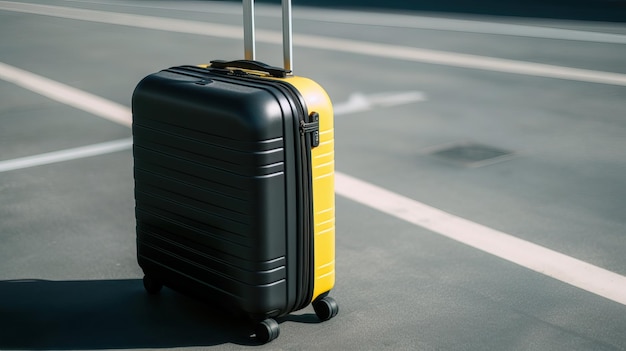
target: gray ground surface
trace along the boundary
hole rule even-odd
[[[166,289],[157,299],[145,295],[140,281],[142,274],[135,261],[132,153],[126,151],[0,173],[0,349],[146,349],[177,348],[233,350],[251,346],[261,349],[385,350],[626,350],[626,307],[469,247],[339,196],[337,200],[337,285],[333,295],[340,304],[340,315],[331,321],[319,323],[310,308],[281,319],[281,338],[260,347],[249,337],[249,324]],[[453,214],[626,276],[626,156],[626,87],[451,67],[296,46],[296,71],[323,84],[337,105],[356,93],[421,91],[427,100],[395,106],[374,106],[371,110],[336,117],[336,169],[340,171]],[[242,43],[236,40],[74,20],[0,10],[0,61],[128,106],[135,84],[145,75],[173,65],[201,63],[216,58],[236,58],[242,55]],[[612,72],[626,73],[626,45],[367,25],[332,23],[296,18],[295,32]],[[130,137],[130,129],[0,80],[0,161]],[[233,3],[178,2],[174,11],[170,2],[103,2],[45,1],[53,5],[239,25],[238,7]],[[467,167],[432,155],[435,147],[470,141],[513,152],[511,159],[479,167]],[[623,24],[545,21],[541,25],[587,31],[626,34]],[[259,57],[276,64],[277,45],[259,44]],[[259,16],[259,28],[277,29],[275,17]],[[295,7],[294,13],[307,14],[311,9]],[[534,20],[515,19],[515,23],[537,24]]]

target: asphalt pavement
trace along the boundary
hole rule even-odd
[[[310,307],[280,319],[281,337],[263,346],[251,338],[250,323],[165,288],[160,296],[146,296],[136,260],[131,138],[128,121],[132,91],[142,77],[166,67],[242,57],[241,8],[237,3],[201,1],[33,1],[0,4],[0,350],[88,349],[304,350],[626,350],[626,60],[626,27],[623,23],[549,18],[511,17],[450,13],[347,10],[294,6],[295,72],[313,78],[328,90],[336,109],[335,130],[337,185],[337,284],[332,294],[341,307],[338,317],[320,324]],[[275,35],[280,28],[277,5],[258,4],[258,59],[280,66],[281,58]]]

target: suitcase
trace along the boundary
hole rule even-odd
[[[262,343],[278,338],[279,328],[275,319],[312,304],[319,320],[328,320],[338,313],[337,303],[328,295],[335,282],[334,139],[332,104],[325,90],[311,79],[292,75],[291,9],[290,0],[283,0],[284,68],[270,66],[254,60],[254,9],[252,0],[244,0],[244,27],[245,61],[213,61],[207,65],[173,67],[147,76],[137,86],[132,96],[134,176],[135,182],[137,260],[144,273],[144,286],[148,293],[157,294],[163,285],[212,303],[228,306],[244,313],[255,321],[255,335]]]

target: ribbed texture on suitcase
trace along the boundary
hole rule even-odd
[[[314,194],[314,216],[316,253],[315,270],[315,288],[314,297],[328,291],[334,286],[335,276],[335,212],[334,189],[334,130],[329,122],[330,126],[322,125],[320,136],[321,142],[319,146],[314,149],[312,162],[313,166],[312,170]]]
[[[192,98],[182,99],[187,105],[175,106],[145,89],[133,99],[141,108],[135,108],[133,122],[138,260],[145,271],[157,270],[174,288],[181,276],[187,278],[181,287],[203,293],[221,292],[220,297],[228,296],[246,312],[265,314],[286,309],[287,297],[286,226],[285,215],[291,211],[286,208],[284,142],[282,135],[282,117],[279,133],[268,131],[233,131],[245,137],[228,138],[210,133],[212,128],[202,117],[212,112],[212,120],[221,120],[213,111],[197,111]],[[279,134],[280,136],[260,140],[254,136]],[[222,130],[233,126],[214,126]],[[224,116],[235,112],[223,111]],[[159,104],[167,105],[166,112]],[[179,115],[171,115],[175,108]],[[203,286],[210,289],[196,289]]]
[[[138,243],[143,258],[171,269],[238,299],[250,302],[250,290],[259,287],[258,294],[262,294],[263,287],[280,283],[286,279],[285,256],[275,257],[271,252],[276,243],[272,243],[266,250],[260,250],[265,244],[257,241],[259,228],[276,231],[282,228],[271,228],[273,223],[261,223],[257,221],[272,217],[258,216],[259,208],[276,208],[281,201],[270,201],[274,196],[282,191],[283,181],[282,139],[275,139],[248,145],[226,145],[223,139],[216,145],[217,138],[203,134],[201,139],[190,138],[190,134],[200,137],[195,131],[178,134],[167,132],[157,123],[148,123],[152,126],[135,124],[135,167],[138,229]],[[276,193],[259,196],[259,191]],[[267,203],[258,203],[264,199]]]
[[[251,223],[256,217],[250,212],[257,211],[259,205],[253,201],[260,198],[253,192],[268,189],[258,183],[272,183],[275,179],[283,176],[282,147],[266,151],[260,156],[257,152],[229,150],[223,153],[224,159],[215,159],[200,153],[196,150],[215,148],[212,145],[172,136],[161,139],[163,143],[155,142],[161,132],[138,126],[135,138],[135,175],[138,179],[136,191],[140,200],[151,199],[147,201],[141,201],[136,205],[143,211],[160,212],[162,216],[173,219],[178,218],[179,222],[187,222],[206,233],[206,237],[212,236],[239,246],[239,254],[243,257],[250,257],[251,253],[244,249],[252,247],[255,243],[251,241],[251,226],[259,223]],[[233,158],[250,159],[245,166],[237,163],[229,163]],[[252,160],[259,162],[259,158],[266,159],[267,163],[250,166]],[[281,139],[272,142],[281,146]],[[277,186],[283,186],[279,179]],[[212,227],[202,228],[211,223]],[[178,147],[173,145],[179,141]],[[186,144],[193,147],[185,148]]]
[[[255,242],[257,230],[272,224],[257,222],[267,217],[256,215],[261,207],[277,207],[277,202],[258,204],[259,200],[273,198],[275,194],[255,194],[260,191],[267,192],[271,189],[282,193],[283,181],[282,139],[273,139],[243,148],[226,148],[223,140],[218,144],[209,142],[213,138],[205,134],[201,140],[189,138],[189,134],[199,134],[194,131],[183,135],[166,132],[158,128],[158,123],[151,123],[152,127],[135,124],[135,168],[137,203],[140,218],[153,223],[158,228],[175,228],[178,235],[188,231],[194,242],[221,249],[241,259],[259,256],[259,243]]]

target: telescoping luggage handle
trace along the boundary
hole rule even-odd
[[[283,38],[283,68],[271,66],[255,60],[256,60],[254,10],[254,0],[243,0],[243,16],[244,38],[244,54],[245,60],[226,61],[220,60],[211,61],[211,66],[215,68],[238,68],[255,70],[269,73],[271,76],[282,78],[293,72],[292,28],[291,0],[282,0],[282,16]]]
[[[283,44],[283,58],[284,62],[283,66],[286,71],[293,71],[292,29],[292,21],[291,0],[282,0],[282,22]],[[254,0],[243,0],[243,16],[244,38],[244,56],[246,60],[255,60],[255,25],[254,20],[255,16],[254,11]]]
[[[254,33],[254,0],[243,0],[243,34],[244,54],[245,60],[226,61],[220,60],[211,61],[211,67],[218,68],[240,68],[247,69],[269,73],[273,77],[284,78],[293,72],[292,26],[291,15],[291,0],[282,0],[283,22],[283,68],[267,65],[256,60],[256,51]]]

